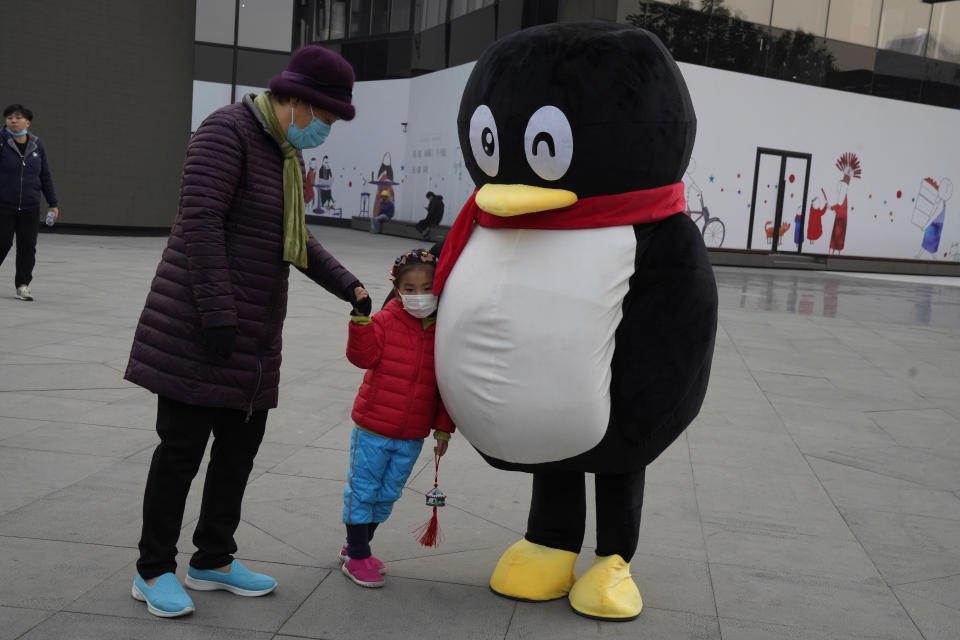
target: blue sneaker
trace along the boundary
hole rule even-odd
[[[239,561],[233,560],[228,573],[224,573],[214,570],[200,570],[189,566],[184,585],[195,590],[225,590],[237,595],[254,597],[265,595],[273,591],[277,586],[277,581],[269,576],[253,572],[244,567]]]
[[[155,616],[164,617],[176,617],[186,615],[194,611],[194,604],[192,600],[184,590],[174,573],[168,572],[161,575],[152,588],[137,573],[132,587],[131,594],[133,598],[146,603],[148,611]]]

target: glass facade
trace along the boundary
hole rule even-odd
[[[223,85],[227,85],[228,102],[238,100],[249,86],[262,87],[267,85],[269,79],[285,68],[297,28],[312,33],[329,27],[329,12],[319,11],[310,15],[312,29],[306,29],[294,20],[295,7],[300,0],[196,0],[194,59],[195,103],[198,89],[196,83],[203,83],[203,92],[219,95]]]
[[[960,109],[960,0],[949,0],[933,4],[917,0],[715,0],[655,2],[642,0],[620,0],[617,12],[618,20],[653,31],[662,39],[677,60],[714,67],[837,89]]]
[[[831,0],[826,35],[830,39],[872,47],[876,46],[883,0]]]
[[[236,4],[235,0],[196,0],[195,29],[195,40],[205,42],[233,45],[235,36],[235,20]]]
[[[802,2],[795,2],[774,1],[771,19],[771,25],[785,30],[802,31],[806,33],[824,36],[826,28],[829,0],[806,0]]]
[[[926,53],[928,57],[955,63],[960,63],[960,2],[953,1],[934,5],[931,18],[930,39]]]
[[[359,80],[414,76],[475,60],[488,44],[522,28],[556,21],[607,20],[642,27],[658,34],[678,61],[835,89],[960,109],[960,0],[946,0],[932,3],[919,0],[555,0],[294,0],[295,46],[317,42],[338,50],[354,65]]]
[[[293,16],[293,0],[241,0],[239,12],[238,35],[238,46],[245,47],[289,52],[291,48]]]

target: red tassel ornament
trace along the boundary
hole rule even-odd
[[[438,521],[437,508],[445,506],[446,495],[438,488],[438,480],[439,456],[435,456],[435,481],[433,489],[426,494],[426,505],[433,508],[433,512],[431,518],[425,523],[411,531],[416,537],[418,542],[421,546],[429,547],[437,546],[442,540],[442,534],[439,527]]]

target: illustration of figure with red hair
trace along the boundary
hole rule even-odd
[[[861,177],[861,163],[855,154],[848,152],[842,154],[836,163],[836,167],[841,171],[841,178],[838,183],[837,202],[829,207],[835,214],[834,222],[831,234],[829,250],[838,254],[844,249],[847,224],[848,198],[848,189],[851,179]]]

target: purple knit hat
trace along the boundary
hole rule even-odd
[[[321,46],[312,45],[303,47],[292,53],[285,71],[270,80],[269,87],[271,91],[302,99],[315,106],[326,109],[344,120],[352,120],[355,115],[355,109],[351,103],[354,72],[350,64],[338,54]]]

